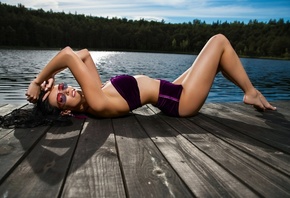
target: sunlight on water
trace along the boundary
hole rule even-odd
[[[159,78],[171,81],[175,79],[190,67],[196,56],[192,55],[155,53],[120,52],[100,51],[93,51],[91,54],[98,69],[103,82],[107,81],[113,76],[123,74],[135,75],[142,74],[155,78]],[[48,50],[0,50],[0,104],[7,103],[21,103],[25,102],[25,92],[30,82],[58,51]],[[262,91],[267,98],[271,101],[276,100],[290,100],[290,61],[255,59],[246,59],[242,58],[241,60],[250,78],[255,86]],[[227,80],[219,73],[215,80],[208,98],[206,102],[234,102],[242,100],[243,94],[239,89]],[[75,87],[79,87],[69,70],[65,70],[56,77],[56,83],[65,82]]]

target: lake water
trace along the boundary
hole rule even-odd
[[[103,82],[107,81],[112,76],[123,74],[128,74],[133,75],[140,74],[144,74],[154,78],[160,78],[172,81],[185,71],[192,63],[197,56],[191,55],[169,54],[159,53],[145,53],[123,52],[91,51],[91,53],[98,69]],[[0,50],[0,104],[11,103],[22,103],[26,101],[25,95],[26,90],[30,82],[38,73],[58,51],[48,50]],[[252,59],[242,58],[241,60],[253,84],[266,96],[269,101],[280,100],[290,100],[290,61],[257,59]],[[206,102],[233,102],[242,101],[243,93],[238,88],[223,77],[222,75],[218,74],[215,80],[208,98]],[[72,86],[79,87],[72,76],[69,70],[66,70],[57,75],[56,82],[66,82]]]

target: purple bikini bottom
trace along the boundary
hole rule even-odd
[[[182,85],[176,85],[170,82],[164,80],[160,80],[160,85],[158,101],[156,105],[153,105],[159,108],[162,112],[170,116],[179,117],[179,112],[178,110],[179,106],[179,102],[181,94],[183,89]]]

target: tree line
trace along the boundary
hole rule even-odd
[[[269,20],[267,23],[256,20],[250,20],[247,24],[238,21],[232,22],[222,22],[218,20],[209,25],[203,21],[196,19],[186,23],[175,24],[167,23],[164,20],[160,22],[154,21],[148,21],[143,19],[137,20],[131,20],[124,18],[110,18],[80,15],[76,13],[66,14],[62,12],[45,11],[41,9],[37,10],[29,9],[20,4],[16,6],[7,5],[0,2],[0,46],[5,47],[22,47],[45,48],[62,48],[69,45],[73,48],[84,48],[100,50],[152,51],[165,52],[198,53],[202,48],[208,39],[214,34],[221,33],[228,37],[238,54],[243,56],[258,57],[265,57],[290,58],[290,22],[283,19],[275,20]]]

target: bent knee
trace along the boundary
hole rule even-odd
[[[63,55],[72,55],[70,54],[74,53],[71,47],[68,46],[64,48],[59,52]]]
[[[224,34],[218,33],[220,34],[216,34],[213,36],[211,37],[213,38],[221,41],[228,40]]]
[[[69,52],[73,51],[71,47],[70,46],[67,46],[61,50],[65,52]]]
[[[221,45],[225,45],[230,44],[230,43],[226,36],[220,33],[221,34],[217,34],[211,37],[211,40],[215,40],[214,41],[219,43]]]

